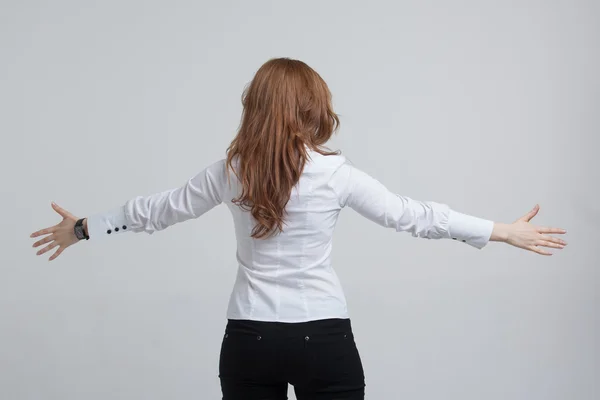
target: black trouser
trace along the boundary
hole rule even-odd
[[[219,366],[219,374],[223,396],[223,400],[272,400],[287,399],[288,383],[293,385],[298,400],[332,400],[336,399],[363,400],[365,384],[363,368],[355,342],[349,319],[327,319],[298,323],[265,322],[245,320],[229,320],[225,332],[222,344]]]

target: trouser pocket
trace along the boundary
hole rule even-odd
[[[220,354],[219,365],[219,377],[237,378],[243,380],[256,380],[269,373],[268,368],[268,364],[266,358],[273,352],[269,348],[269,344],[262,332],[251,324],[238,325],[229,323],[223,336]]]
[[[364,374],[361,360],[354,339],[353,331],[349,329],[325,331],[319,330],[307,333],[304,339],[308,384],[313,387],[362,387],[364,383]]]

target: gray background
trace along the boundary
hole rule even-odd
[[[0,122],[3,226],[0,235],[0,398],[8,400],[39,399],[220,399],[217,367],[227,302],[236,272],[235,245],[230,215],[223,205],[200,218],[152,235],[130,234],[74,245],[53,263],[35,255],[29,233],[60,221],[49,205],[53,200],[80,217],[121,205],[129,198],[179,186],[211,162],[221,159],[239,124],[241,91],[258,67],[271,57],[287,56],[302,59],[317,70],[330,85],[343,127],[332,145],[394,191],[421,200],[443,201],[458,211],[509,223],[539,202],[542,210],[534,222],[567,228],[568,248],[548,258],[493,242],[481,251],[453,241],[428,241],[382,228],[349,211],[343,211],[335,237],[334,262],[345,289],[366,374],[368,399],[455,399],[592,400],[600,398],[600,327],[597,242],[599,165],[597,159],[600,95],[600,7],[598,1],[305,1],[299,2],[3,1],[0,16]]]

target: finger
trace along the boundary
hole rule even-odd
[[[539,211],[540,208],[538,204],[536,204],[533,209],[526,214],[524,216],[520,218],[520,220],[528,222],[534,217],[536,216]]]
[[[57,227],[57,225],[37,231],[31,234],[30,237],[37,237],[43,235],[50,234],[56,231]]]
[[[542,255],[550,256],[553,254],[536,246],[532,246],[528,248],[530,249],[529,250]]]
[[[56,258],[64,251],[65,247],[59,247],[59,249],[53,253],[49,260],[50,261],[54,260]]]
[[[72,216],[70,213],[55,203],[53,201],[51,204],[53,209],[59,214],[63,217],[67,218]]]
[[[543,233],[548,234],[546,233],[559,234],[565,234],[566,232],[566,230],[560,228],[546,227],[538,227],[537,230],[539,233]]]
[[[564,245],[548,241],[542,240],[540,240],[537,245],[539,246],[543,246],[553,248],[561,249],[565,247]]]
[[[564,246],[568,245],[567,244],[567,242],[559,238],[554,237],[549,235],[541,235],[541,239],[555,243],[561,244]]]
[[[55,247],[58,246],[58,243],[55,241],[53,242],[42,249],[41,249],[35,254],[37,255],[41,255],[45,253]]]
[[[50,236],[48,236],[34,243],[32,247],[34,247],[34,248],[46,243],[50,242],[50,241],[54,240],[54,236],[52,235]]]

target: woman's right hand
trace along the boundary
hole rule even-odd
[[[564,248],[568,244],[563,240],[550,234],[565,234],[566,230],[559,228],[535,226],[530,222],[532,218],[536,216],[540,208],[537,204],[532,210],[511,224],[507,224],[495,223],[490,240],[505,242],[513,246],[534,252],[543,255],[551,256],[552,253],[541,248],[544,247],[560,249]]]
[[[30,237],[35,238],[44,235],[48,235],[34,243],[32,247],[36,248],[44,244],[48,244],[40,250],[35,254],[41,255],[57,247],[59,248],[49,257],[49,261],[56,259],[65,249],[75,243],[79,242],[74,232],[74,227],[78,218],[52,201],[52,208],[62,217],[62,221],[55,225],[44,229],[39,230],[31,234]],[[87,233],[87,219],[84,222],[84,228]]]

